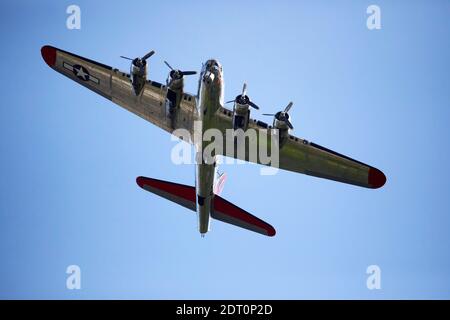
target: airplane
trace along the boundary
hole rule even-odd
[[[131,61],[129,74],[115,68],[51,46],[47,45],[41,48],[41,55],[48,66],[72,80],[166,131],[172,133],[177,129],[184,129],[191,133],[194,131],[194,122],[200,123],[202,132],[214,127],[224,134],[229,129],[268,131],[268,145],[274,140],[279,145],[279,169],[281,169],[373,189],[381,188],[386,182],[386,176],[378,169],[309,141],[289,134],[293,128],[290,119],[289,112],[293,104],[289,103],[286,108],[271,115],[273,119],[272,125],[250,118],[250,109],[260,109],[247,94],[247,87],[245,83],[242,92],[229,102],[234,104],[232,110],[225,108],[224,97],[224,83],[222,66],[216,59],[209,59],[202,66],[199,78],[198,93],[195,95],[184,92],[184,76],[195,75],[196,71],[184,71],[174,68],[165,61],[170,70],[166,84],[147,79],[147,61],[155,52],[151,51],[143,56],[134,58],[122,57]],[[209,231],[210,218],[234,225],[267,236],[274,236],[276,232],[273,226],[219,196],[227,175],[218,175],[215,154],[212,162],[207,162],[202,159],[196,162],[196,176],[195,187],[141,176],[135,180],[141,188],[174,202],[197,213],[198,229],[202,237]],[[244,154],[231,154],[233,158],[270,166],[259,158],[249,158],[249,148],[263,138],[256,139],[250,140]],[[205,148],[205,142],[189,140],[199,151]],[[276,141],[273,135],[269,129],[276,129]],[[228,153],[216,156],[231,156]]]

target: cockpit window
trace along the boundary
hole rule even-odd
[[[208,67],[216,66],[219,67],[219,65],[217,61],[215,60],[208,60],[207,64],[207,68]]]

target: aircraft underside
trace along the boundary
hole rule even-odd
[[[207,129],[216,129],[224,140],[230,142],[236,148],[235,135],[232,139],[227,136],[228,131],[256,132],[256,138],[250,138],[248,145],[244,144],[244,152],[230,154],[223,152],[216,156],[226,156],[259,164],[271,168],[280,169],[376,190],[386,183],[386,176],[376,168],[302,138],[290,134],[294,128],[289,113],[293,105],[292,101],[281,111],[269,115],[273,117],[272,125],[250,117],[250,110],[260,108],[247,96],[245,83],[241,93],[229,102],[234,104],[232,111],[224,107],[222,66],[215,60],[209,60],[203,65],[199,80],[198,94],[194,95],[184,92],[184,76],[196,74],[196,71],[183,71],[174,68],[165,61],[170,70],[166,84],[147,79],[147,61],[155,52],[151,51],[143,56],[132,59],[122,57],[131,61],[129,74],[112,67],[51,46],[43,46],[41,50],[42,57],[48,66],[61,74],[153,124],[171,134],[178,129],[183,129],[192,134],[196,123],[200,125],[201,137]],[[197,213],[199,232],[203,235],[209,230],[210,218],[218,220],[268,236],[275,236],[275,229],[269,224],[222,198],[215,189],[215,178],[217,170],[215,154],[208,160],[203,157],[203,150],[209,144],[201,139],[188,141],[194,144],[198,155],[202,155],[196,158],[196,176],[195,187],[151,178],[137,177],[137,184],[144,189],[181,205]],[[251,157],[252,146],[260,149],[260,145],[277,146],[278,161],[268,161],[258,153],[256,157]],[[224,175],[219,183],[223,188]]]

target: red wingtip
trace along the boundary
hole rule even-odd
[[[276,231],[271,225],[269,229],[268,228],[268,233],[267,235],[271,237],[275,236],[276,232]]]
[[[368,183],[370,186],[370,187],[375,189],[378,188],[382,187],[386,182],[386,177],[383,172],[375,168],[371,168],[369,169],[368,178]]]
[[[55,65],[56,61],[56,50],[54,47],[48,46],[43,46],[41,49],[41,54],[45,62],[51,67],[52,67]]]
[[[144,177],[140,176],[136,178],[136,182],[142,189],[144,185]]]

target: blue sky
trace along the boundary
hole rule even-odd
[[[1,3],[1,71],[0,141],[2,177],[0,181],[0,298],[47,298],[68,299],[91,298],[189,299],[238,298],[272,299],[329,298],[377,299],[386,298],[450,298],[450,226],[449,119],[450,2],[446,1],[344,1],[337,2],[317,1],[191,1],[117,3],[84,1],[15,2]],[[380,190],[371,190],[286,172],[271,176],[261,176],[257,165],[222,166],[229,176],[222,196],[275,226],[278,235],[271,239],[215,221],[206,238],[200,238],[194,213],[140,189],[134,179],[140,175],[194,185],[194,166],[170,163],[171,140],[168,134],[48,68],[40,56],[40,47],[49,44],[128,71],[128,62],[118,56],[139,56],[153,49],[158,53],[150,59],[149,78],[163,82],[168,72],[163,59],[182,69],[200,69],[203,62],[213,56],[223,63],[227,100],[234,98],[246,80],[249,94],[263,109],[252,116],[279,110],[292,100],[295,104],[291,112],[295,134],[384,170],[389,182]],[[380,5],[382,30],[369,31],[366,26],[366,8],[371,4]],[[66,266],[73,264],[81,266],[81,290],[66,290]],[[81,7],[81,30],[66,29],[66,7],[72,3]],[[366,267],[375,264],[382,269],[381,290],[366,289]],[[186,91],[196,93],[197,79],[193,77],[186,80]]]

